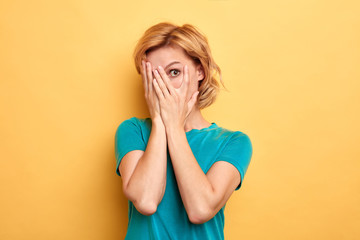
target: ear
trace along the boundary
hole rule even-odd
[[[199,64],[196,66],[197,80],[199,81],[203,80],[205,77],[204,71],[202,66],[203,65]]]

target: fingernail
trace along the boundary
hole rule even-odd
[[[155,74],[159,74],[157,70],[156,69],[154,70]]]
[[[163,68],[160,66],[158,66],[159,70]]]

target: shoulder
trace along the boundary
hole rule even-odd
[[[115,134],[116,139],[123,139],[123,141],[126,141],[131,136],[137,135],[138,136],[147,136],[151,130],[151,119],[149,118],[144,118],[132,117],[130,118],[125,120],[120,123],[117,128]]]
[[[235,154],[241,152],[239,151],[244,152],[244,151],[251,155],[253,151],[253,148],[251,140],[248,134],[242,131],[236,130],[232,130],[222,127],[218,127],[217,129],[218,133],[217,137],[224,150],[227,152],[232,152]]]
[[[223,127],[219,127],[219,125],[216,129],[219,137],[227,139],[227,142],[239,141],[242,142],[251,142],[250,137],[245,133],[241,131],[237,130],[231,130]]]
[[[151,119],[143,118],[132,117],[128,119],[127,119],[120,123],[116,130],[115,137],[115,141],[117,145],[137,145],[141,142],[146,142],[147,138],[148,140],[149,132],[151,131],[151,127],[149,129],[149,123],[151,125]]]
[[[234,141],[247,142],[251,142],[250,137],[246,133],[239,131],[233,131],[231,135],[231,140]]]

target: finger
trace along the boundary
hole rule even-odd
[[[188,102],[188,106],[191,108],[194,106],[197,100],[197,97],[199,93],[199,91],[196,91],[192,96],[190,100]]]
[[[190,83],[189,78],[188,66],[186,64],[183,68],[183,72],[184,72],[182,84],[181,83],[180,90],[181,92],[186,93],[186,97],[188,95],[189,83]]]
[[[147,80],[148,92],[149,96],[152,96],[153,92],[153,86],[152,81],[153,77],[152,74],[151,64],[152,63],[148,62],[146,64],[146,70]]]
[[[153,85],[156,93],[159,99],[159,100],[163,101],[161,100],[165,100],[164,94],[163,94],[162,90],[161,90],[157,80],[154,78],[153,81]]]
[[[197,97],[199,93],[199,91],[198,91],[194,93],[191,98],[188,102],[188,113],[186,114],[189,114],[192,110],[192,109],[195,104],[197,100]]]
[[[174,95],[175,94],[175,90],[170,81],[164,70],[161,66],[158,66],[160,76],[161,76],[165,84],[171,95]]]
[[[145,62],[146,61],[142,60],[142,71],[141,71],[143,86],[144,86],[145,94],[147,94],[148,89],[148,85],[146,73],[146,67]]]
[[[148,92],[149,94],[151,90],[151,94],[152,92],[152,82],[153,76],[151,67],[151,63],[149,62],[147,62],[146,65],[147,82]]]
[[[156,81],[158,84],[164,96],[164,97],[168,97],[170,94],[170,93],[164,82],[162,78],[157,70],[155,70],[154,73],[155,77],[157,81]]]

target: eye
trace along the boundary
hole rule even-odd
[[[173,69],[169,71],[170,75],[173,77],[175,77],[179,75],[180,73],[180,71],[176,69]]]

